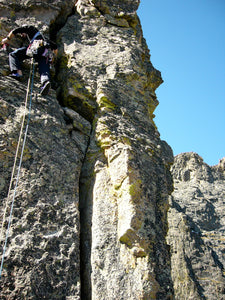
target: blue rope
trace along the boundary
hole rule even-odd
[[[27,136],[30,118],[31,113],[32,99],[33,88],[34,78],[34,73],[35,65],[32,57],[32,67],[33,65],[32,74],[32,79],[30,93],[29,110],[28,114],[28,118],[26,128],[24,135],[24,138],[21,152],[19,164],[17,174],[16,182],[14,190],[12,202],[10,212],[8,223],[8,225],[6,235],[5,242],[4,244],[2,257],[0,269],[0,279],[1,279],[4,261],[6,249],[9,233],[10,227],[12,222],[13,208],[15,200],[16,193],[19,179],[22,162],[24,150],[25,145]]]

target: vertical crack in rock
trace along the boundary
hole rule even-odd
[[[158,103],[154,91],[162,81],[160,74],[150,63],[149,54],[136,13],[139,1],[80,1],[76,3],[77,12],[69,18],[66,24],[60,31],[57,37],[60,45],[60,56],[58,80],[62,84],[57,94],[61,104],[75,110],[84,118],[92,123],[92,131],[80,181],[81,249],[82,299],[153,299],[169,298],[173,294],[170,274],[169,255],[165,240],[167,228],[166,214],[168,207],[167,198],[172,189],[171,178],[169,174],[169,165],[173,159],[172,151],[166,143],[161,141],[153,120],[153,112]]]
[[[109,0],[47,1],[22,1],[15,6],[15,1],[5,1],[0,2],[5,15],[1,20],[1,36],[5,35],[12,28],[26,23],[37,25],[44,33],[48,33],[57,40],[59,47],[59,58],[57,64],[55,78],[58,88],[45,98],[37,97],[32,113],[32,118],[14,214],[14,219],[1,286],[4,298],[51,299],[169,299],[174,295],[170,271],[169,251],[166,244],[168,197],[172,190],[172,183],[169,167],[173,160],[173,154],[166,142],[161,141],[154,120],[154,111],[158,103],[154,90],[162,83],[161,74],[151,65],[149,53],[136,12],[140,0],[113,1]],[[1,137],[1,169],[0,190],[4,205],[8,181],[15,151],[26,81],[12,83],[9,77],[1,78],[0,97],[2,110],[0,131]],[[0,53],[2,75],[7,75],[7,60],[4,53]],[[35,83],[35,92],[39,84]],[[35,81],[39,81],[36,73]]]

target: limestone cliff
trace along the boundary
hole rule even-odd
[[[225,158],[220,161],[219,165],[211,167],[204,163],[201,157],[195,153],[184,153],[175,157],[175,161],[172,170],[174,181],[174,191],[171,197],[171,207],[168,214],[169,227],[168,236],[168,242],[171,247],[172,277],[174,283],[175,299],[195,299],[220,300],[225,299],[225,198],[225,170],[224,166]]]
[[[36,74],[30,124],[13,212],[13,220],[10,231],[1,283],[1,299],[170,299],[173,294],[168,247],[166,243],[168,195],[172,190],[172,182],[169,170],[173,157],[170,147],[160,140],[159,134],[153,120],[153,112],[158,103],[154,91],[162,81],[160,74],[151,64],[150,57],[136,12],[140,0],[109,1],[87,0],[10,1],[0,0],[1,27],[0,34],[2,38],[14,27],[25,23],[35,25],[47,36],[56,40],[59,48],[59,55],[53,71],[53,89],[50,95],[43,98],[38,95],[38,74]],[[7,75],[9,74],[7,53],[2,51],[0,55],[1,62],[0,97],[1,105],[0,126],[1,144],[1,170],[0,187],[2,212],[6,208],[7,194],[20,127],[30,63],[24,65],[24,77],[21,82],[12,81]],[[1,240],[3,244],[7,224],[6,220]],[[16,41],[9,46],[13,49],[21,42]]]

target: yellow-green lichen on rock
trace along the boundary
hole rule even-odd
[[[149,60],[149,53],[136,12],[140,1],[136,0],[110,0],[46,1],[41,4],[34,0],[18,2],[13,20],[7,19],[4,35],[8,28],[26,23],[37,25],[44,33],[57,41],[59,53],[55,67],[56,70],[52,86],[57,89],[57,94],[52,90],[46,97],[37,96],[34,105],[34,112],[27,141],[23,169],[16,206],[12,234],[10,239],[3,285],[10,286],[11,290],[3,287],[1,291],[5,298],[22,298],[26,296],[43,299],[70,298],[75,300],[84,299],[168,299],[173,291],[170,275],[169,252],[165,239],[166,233],[165,214],[163,210],[166,205],[171,183],[166,168],[168,161],[164,152],[172,156],[171,151],[166,145],[162,150],[156,150],[161,143],[159,134],[153,122],[153,112],[158,102],[154,93],[161,80],[160,72],[156,71]],[[1,121],[0,133],[3,140],[9,139],[10,143],[1,144],[4,151],[10,152],[10,157],[3,156],[4,162],[10,168],[14,151],[11,146],[20,122],[19,112],[26,88],[25,80],[11,85],[8,77],[5,82],[0,78],[1,98],[6,99],[7,109],[3,109],[8,123],[4,126],[5,119]],[[0,170],[4,169],[3,184],[10,176],[8,169],[0,164]],[[1,6],[7,11],[12,9],[11,5],[2,0]],[[1,52],[2,65],[4,70],[8,57]],[[35,93],[39,87],[38,76],[35,75]],[[5,202],[6,186],[0,190]],[[154,150],[154,155],[149,155],[149,148]],[[24,78],[28,69],[28,63]]]

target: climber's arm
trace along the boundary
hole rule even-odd
[[[11,31],[7,36],[7,37],[2,40],[1,43],[1,44],[5,44],[6,43],[10,41],[8,40],[11,40],[14,36],[13,32]]]

